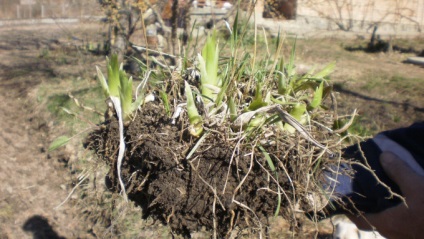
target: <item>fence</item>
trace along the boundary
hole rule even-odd
[[[350,30],[359,27],[363,28],[378,24],[381,26],[386,25],[393,27],[397,26],[410,28],[414,31],[422,31],[424,24],[424,0],[257,0],[257,9],[261,9],[261,16],[264,9],[264,2],[268,5],[271,3],[292,3],[294,11],[292,15],[296,15],[319,20],[327,20],[343,29]],[[0,20],[25,19],[66,18],[82,18],[96,16],[105,16],[97,0],[0,0]],[[279,8],[286,6],[288,4],[271,4]],[[253,0],[241,0],[245,3]],[[156,1],[167,1],[165,0],[153,0]],[[210,0],[211,3],[217,0]],[[284,9],[279,9],[283,12]]]
[[[103,15],[101,7],[96,0],[0,0],[0,19],[4,20],[15,19],[32,19],[55,18],[80,18],[90,16],[99,16]]]

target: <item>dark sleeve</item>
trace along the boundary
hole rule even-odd
[[[357,210],[367,213],[377,213],[401,203],[400,198],[392,197],[388,189],[384,186],[379,181],[390,187],[393,192],[401,195],[400,189],[385,173],[379,161],[379,157],[382,152],[376,143],[371,139],[343,149],[343,158],[369,165],[372,170],[366,168],[357,164],[353,164],[352,167],[354,174],[351,181],[352,185],[352,192],[346,195],[342,195],[341,200],[345,206],[336,206],[329,210],[331,214],[345,213],[348,210],[354,212]],[[383,132],[383,134],[409,151],[422,168],[424,168],[424,122],[420,122],[405,128],[401,128],[389,131]],[[376,179],[374,175],[377,175],[379,180]]]
[[[424,168],[424,122],[420,122],[414,124],[409,127],[383,132],[387,137],[396,142],[402,146],[409,151],[421,167]]]
[[[393,192],[400,193],[400,189],[385,173],[379,161],[379,157],[382,152],[379,147],[375,144],[373,140],[369,140],[349,147],[343,152],[343,156],[345,159],[349,159],[353,161],[358,161],[362,164],[369,165],[373,172],[371,173],[370,169],[358,164],[351,165],[354,171],[352,183],[353,192],[347,195],[343,200],[347,205],[349,209],[353,211],[357,209],[363,212],[372,213],[379,212],[400,202],[398,198],[389,199],[390,194],[386,187],[381,184],[375,177],[374,174],[378,176],[379,180],[390,187]],[[349,205],[353,203],[355,205]]]

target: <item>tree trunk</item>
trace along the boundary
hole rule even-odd
[[[184,7],[182,8],[183,10],[183,14],[181,14],[183,18],[183,26],[184,30],[182,42],[182,45],[185,46],[187,45],[189,36],[191,29],[191,14],[190,14],[192,3],[193,5],[193,0],[188,0],[190,1],[186,1]]]
[[[172,10],[171,25],[172,29],[171,30],[171,38],[172,52],[175,56],[177,53],[177,37],[178,19],[178,0],[171,0],[173,1],[172,6]]]
[[[263,16],[265,18],[283,18],[289,20],[296,19],[297,11],[297,0],[265,0]]]
[[[128,35],[130,27],[130,18],[131,10],[129,9],[129,5],[126,0],[120,0],[118,7],[117,21],[114,22],[112,26],[112,32],[113,36],[112,36],[110,45],[111,47],[111,54],[117,54],[119,62],[123,62],[126,52],[128,45]]]

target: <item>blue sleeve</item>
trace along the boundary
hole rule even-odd
[[[343,191],[342,195],[338,195],[338,200],[333,201],[332,205],[327,207],[327,214],[334,214],[345,213],[346,211],[357,212],[357,210],[367,213],[377,213],[400,203],[400,199],[395,197],[391,197],[389,190],[379,182],[379,180],[386,185],[390,187],[392,191],[401,195],[400,189],[385,173],[379,161],[379,158],[382,151],[376,140],[371,139],[348,147],[343,150],[343,158],[355,162],[359,162],[362,164],[369,165],[371,169],[363,167],[358,164],[353,164],[350,166],[353,171],[352,177],[347,180],[339,181],[343,184],[349,184],[350,191]],[[420,122],[405,128],[401,128],[380,133],[380,136],[387,138],[404,151],[408,152],[420,167],[424,169],[424,122]],[[374,175],[377,175],[378,181]],[[336,188],[336,194],[338,193]]]

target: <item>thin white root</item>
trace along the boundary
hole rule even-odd
[[[262,225],[259,218],[251,208],[244,204],[234,199],[233,200],[232,202],[243,208],[244,208],[251,212],[255,217],[257,219],[260,231],[259,238],[262,238],[263,232]]]
[[[53,208],[56,210],[62,206],[62,205],[66,203],[75,191],[77,187],[78,187],[87,179],[90,174],[88,171],[80,180],[77,185],[76,184],[68,195],[63,202],[62,202],[57,206]]]
[[[118,156],[117,163],[117,168],[118,178],[121,188],[121,192],[126,202],[128,202],[128,199],[125,188],[125,185],[122,178],[121,171],[122,161],[124,156],[125,150],[124,131],[123,121],[122,117],[120,99],[116,97],[110,97],[110,98],[114,105],[118,118],[119,128],[120,140]]]

